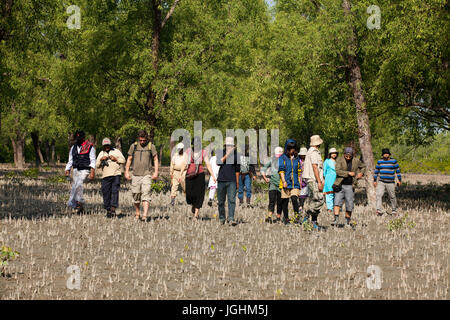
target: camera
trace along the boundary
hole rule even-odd
[[[108,160],[101,160],[101,163],[100,166],[102,170],[105,166],[109,166],[108,162],[106,161]]]

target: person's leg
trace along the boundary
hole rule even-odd
[[[334,208],[334,219],[333,223],[335,226],[339,225],[339,217],[342,205],[343,205],[344,197],[344,191],[342,188],[340,191],[335,193],[334,196],[334,204],[333,202]]]
[[[306,198],[304,197],[300,197],[299,200],[299,210],[302,211],[303,211]]]
[[[327,210],[330,212],[332,212],[334,205],[334,194],[326,194],[325,196],[326,200]]]
[[[395,183],[391,183],[387,184],[384,185],[386,185],[386,189],[388,193],[388,197],[389,196],[392,209],[392,214],[396,214],[397,204],[397,202],[395,192]]]
[[[229,182],[228,190],[227,194],[228,200],[228,211],[229,209],[228,219],[229,221],[234,222],[235,218],[234,216],[235,212],[236,200],[236,191],[237,191],[235,182]]]
[[[214,200],[215,193],[217,188],[213,186],[211,188],[210,186],[209,195],[209,200],[212,200],[210,201]]]
[[[244,180],[242,175],[240,175],[239,178],[239,183],[238,196],[240,206],[242,203],[243,205],[243,201],[244,185]]]
[[[282,198],[281,201],[281,205],[283,214],[283,218],[286,223],[289,219],[288,209],[289,203],[289,198]]]
[[[293,207],[294,213],[297,214],[299,213],[299,209],[298,196],[294,195],[289,199],[291,199]]]
[[[312,188],[311,207],[311,219],[316,229],[317,227],[317,219],[321,209],[324,203],[324,198],[323,193],[319,191],[317,182],[313,181],[312,180],[309,184],[308,182],[308,187]]]
[[[131,188],[135,210],[135,217],[136,219],[140,219],[140,206],[142,193],[141,192],[141,183],[142,177],[140,176],[134,176],[133,174],[132,179],[132,183]]]
[[[118,176],[114,176],[113,179],[111,191],[111,211],[114,212],[115,212],[116,208],[118,208],[119,203],[119,199],[120,181],[120,175],[116,175]]]
[[[269,211],[267,219],[266,217],[266,222],[272,222],[272,217],[274,210],[276,202],[277,192],[279,191],[275,190],[269,190],[269,200],[268,211]]]
[[[244,181],[245,186],[246,190],[246,193],[247,205],[250,206],[251,197],[252,193],[251,186],[252,185],[250,175],[246,175]]]
[[[77,205],[75,199],[75,194],[77,186],[78,175],[78,171],[77,169],[73,169],[73,174],[72,172],[73,178],[70,195],[69,199],[67,203],[67,204],[70,208],[75,209]]]
[[[226,182],[218,182],[218,186],[217,190],[218,196],[218,204],[219,218],[220,222],[224,223],[226,218],[225,215],[225,206],[224,208],[226,198],[226,194],[227,190],[226,186]]]
[[[142,192],[142,193],[141,197],[143,206],[143,219],[146,220],[148,216],[149,205],[151,199],[150,195],[151,189],[151,185],[152,181],[150,175],[143,176],[141,188]]]
[[[282,207],[282,203],[281,192],[277,190],[276,200],[277,208],[277,220],[279,220],[281,219]]]
[[[383,182],[382,181],[378,181],[376,189],[376,209],[378,214],[382,214],[383,213],[382,206],[382,200],[385,190],[385,186]]]
[[[350,222],[352,213],[354,206],[354,194],[353,187],[350,185],[343,186],[344,188],[345,198],[346,216],[345,214],[346,221],[346,225],[349,226],[350,226]]]
[[[174,205],[174,203],[178,190],[179,182],[178,180],[180,176],[179,173],[179,171],[174,171],[173,176],[171,183],[172,184],[171,189],[171,205]]]
[[[195,209],[194,214],[195,219],[199,219],[199,211],[202,207],[205,196],[205,172],[201,173],[196,177],[195,182],[197,184],[197,188],[196,188],[198,193],[196,195],[194,205]]]
[[[83,186],[86,179],[89,174],[89,170],[81,170],[77,176],[76,186],[75,189],[75,194],[74,198],[78,208],[83,211],[83,206],[85,201],[84,199],[83,190]]]
[[[112,181],[110,178],[112,177],[105,177],[107,178],[103,178],[101,182],[101,190],[103,198],[104,209],[108,211],[109,212],[111,208],[111,197]]]

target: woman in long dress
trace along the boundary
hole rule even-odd
[[[332,187],[336,179],[336,174],[335,165],[338,154],[335,148],[331,148],[329,151],[329,157],[324,162],[324,166],[323,170],[325,180],[323,192],[325,194],[327,209],[329,213],[333,214],[334,200],[334,192]]]

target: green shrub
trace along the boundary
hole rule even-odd
[[[57,175],[55,176],[47,177],[46,182],[55,184],[59,184],[67,182],[67,177],[63,175]]]
[[[2,276],[6,276],[6,269],[10,260],[13,260],[19,257],[19,252],[17,252],[13,250],[9,247],[3,245],[1,248],[0,255],[0,275]]]
[[[393,219],[388,222],[387,227],[389,231],[397,231],[406,228],[413,228],[415,227],[415,223],[411,220],[408,220],[408,214],[404,214],[406,215],[400,218]]]
[[[27,169],[22,172],[22,175],[27,178],[32,179],[36,179],[38,177],[39,173],[39,169],[37,168],[29,168],[31,169]]]
[[[5,176],[7,177],[5,178],[12,179],[14,178],[17,177],[17,173],[14,171],[10,171],[8,172],[7,172]]]
[[[255,193],[268,191],[268,183],[264,182],[266,181],[261,181],[255,180],[257,181],[252,181],[252,184],[253,192],[255,192]]]

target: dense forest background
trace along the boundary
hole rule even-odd
[[[141,127],[148,130],[162,157],[162,165],[169,165],[171,132],[183,127],[193,132],[193,120],[202,120],[204,130],[211,128],[229,128],[280,129],[280,145],[290,136],[307,148],[311,134],[320,134],[324,140],[323,152],[332,147],[354,146],[369,160],[379,158],[381,148],[389,147],[405,172],[450,172],[449,151],[449,75],[448,66],[449,2],[445,0],[280,0],[267,2],[262,0],[43,0],[0,0],[0,162],[12,162],[21,169],[26,162],[39,165],[66,161],[72,133],[79,128],[84,129],[99,148],[103,137],[110,136],[125,153]],[[73,24],[75,11],[66,12],[70,4],[80,7],[80,28],[68,28],[68,22]],[[372,4],[380,7],[378,28],[368,28],[377,23],[376,11],[367,10]]]

